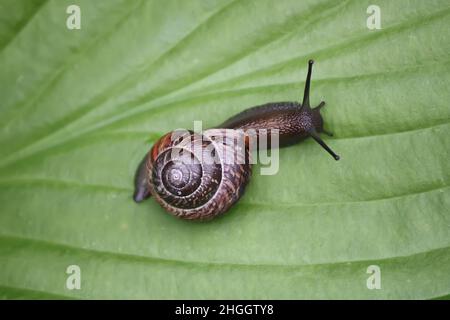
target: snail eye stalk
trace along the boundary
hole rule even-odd
[[[308,65],[308,71],[305,86],[304,91],[303,100],[301,108],[310,109],[310,104],[309,100],[310,92],[310,85],[311,81],[312,67],[314,63],[314,61],[313,60],[309,60]]]
[[[335,153],[320,137],[315,130],[310,130],[309,132],[311,136],[315,141],[321,145],[323,149],[325,149],[337,162],[340,158],[340,156]]]

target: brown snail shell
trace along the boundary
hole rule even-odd
[[[227,211],[242,195],[251,175],[250,153],[247,145],[236,143],[245,139],[243,132],[230,129],[208,129],[201,134],[187,131],[174,131],[165,135],[155,143],[146,159],[147,176],[151,194],[160,205],[171,214],[184,219],[205,220],[210,219]]]

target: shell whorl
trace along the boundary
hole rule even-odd
[[[157,202],[173,215],[184,219],[205,220],[210,219],[227,211],[242,195],[251,175],[250,153],[248,147],[245,143],[245,137],[243,132],[230,129],[208,129],[201,134],[183,130],[170,132],[156,142],[150,152],[147,162],[147,166],[150,191]]]

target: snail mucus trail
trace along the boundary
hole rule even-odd
[[[170,137],[173,135],[169,132],[158,140],[144,158],[136,171],[134,200],[139,203],[152,196],[169,213],[183,219],[196,220],[208,220],[225,212],[241,197],[251,176],[251,165],[247,163],[230,165],[224,164],[205,164],[198,162],[191,164],[185,164],[177,159],[171,159],[169,151],[178,148],[182,149],[183,156],[195,159],[199,157],[192,150],[190,143],[182,145]],[[224,152],[236,152],[232,144],[224,143],[218,144],[214,141],[214,136],[240,132],[244,134],[248,130],[259,135],[259,129],[266,133],[272,129],[279,129],[279,147],[292,145],[311,137],[337,161],[340,157],[320,138],[319,133],[332,134],[323,129],[323,120],[319,110],[326,104],[323,100],[317,107],[311,108],[309,98],[313,60],[309,60],[307,76],[304,91],[303,102],[275,102],[257,106],[248,109],[230,118],[215,128],[209,129],[199,134],[192,133],[191,141],[201,138],[206,140],[205,146],[210,144]],[[244,151],[248,152],[247,144]]]

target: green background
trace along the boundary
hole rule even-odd
[[[136,0],[70,1],[1,0],[0,11],[0,298],[281,298],[292,299],[315,298],[371,299],[388,298],[447,298],[450,293],[450,124],[450,2],[417,0],[337,1],[323,0],[293,1],[140,1]],[[326,128],[335,133],[335,138],[324,138],[343,158],[337,163],[312,140],[280,151],[280,170],[276,176],[261,176],[257,165],[244,197],[226,215],[208,223],[185,222],[168,215],[152,200],[136,205],[132,200],[134,169],[157,137],[175,128],[192,128],[194,120],[203,120],[204,127],[213,126],[247,107],[273,101],[301,101],[308,58],[316,61],[313,77],[311,104],[327,101],[323,114]],[[81,8],[81,30],[66,29],[66,6],[77,3]],[[66,268],[73,263],[81,267],[81,290],[66,289]],[[370,290],[366,288],[367,266],[374,264],[381,268],[381,290]],[[381,30],[368,30],[366,8],[373,3],[381,7]]]

